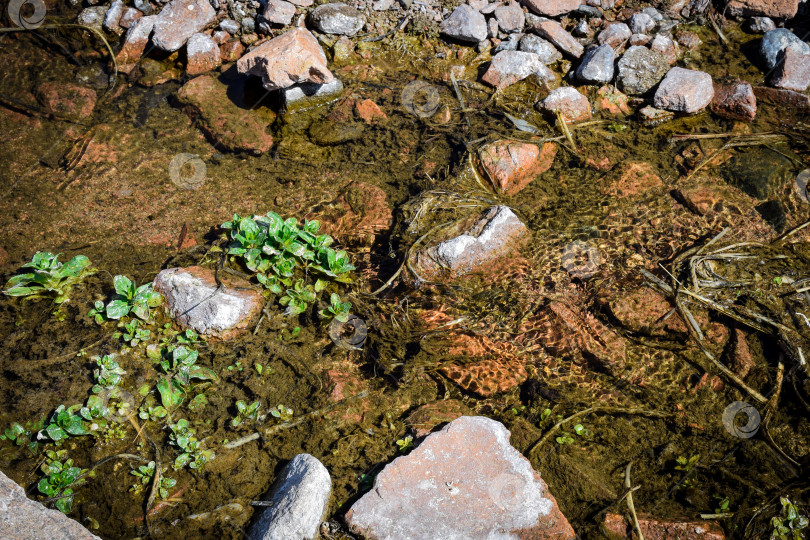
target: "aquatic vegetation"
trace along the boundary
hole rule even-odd
[[[56,498],[55,503],[56,508],[66,514],[70,512],[73,500],[74,488],[82,485],[87,482],[83,477],[88,470],[73,466],[73,459],[62,460],[66,451],[48,451],[46,453],[47,458],[40,470],[46,475],[37,483],[37,488],[40,493],[50,498]]]
[[[345,251],[336,251],[330,247],[334,240],[328,234],[318,234],[320,222],[305,220],[300,226],[295,218],[282,219],[277,213],[270,212],[265,216],[255,215],[246,218],[234,213],[233,220],[222,225],[228,232],[228,243],[225,252],[229,255],[240,258],[246,268],[255,274],[256,278],[268,291],[280,296],[280,303],[286,307],[285,315],[294,316],[302,313],[318,299],[318,294],[329,286],[330,282],[352,283],[350,273],[355,269]],[[351,303],[346,307],[341,303],[341,316],[351,308]],[[315,277],[314,282],[310,282],[312,273]]]
[[[98,393],[105,389],[118,386],[121,382],[121,376],[126,374],[112,355],[105,355],[101,357],[95,357],[94,359],[98,368],[94,370],[94,375],[96,380],[96,384],[92,388],[93,393]]]
[[[147,485],[151,484],[153,477],[154,479],[156,465],[154,461],[150,461],[148,464],[139,466],[138,468],[130,470],[130,474],[136,477],[138,480],[135,484],[131,486],[129,491],[139,494]],[[163,476],[161,473],[158,489],[158,494],[159,498],[164,499],[168,497],[170,489],[176,485],[177,480]]]
[[[185,419],[180,419],[176,423],[169,426],[171,431],[170,436],[170,443],[181,450],[180,455],[175,459],[173,467],[176,471],[186,466],[192,469],[202,469],[206,462],[212,458],[214,453],[213,450],[204,450],[201,443],[195,436],[197,431],[190,427],[189,421]]]
[[[121,338],[132,347],[136,347],[139,343],[150,340],[151,335],[151,330],[144,328],[140,328],[140,319],[133,319],[123,325],[123,331],[114,333],[112,337]]]
[[[16,446],[25,447],[33,454],[37,452],[39,444],[36,440],[36,432],[40,430],[42,426],[38,425],[33,428],[27,428],[16,422],[15,422],[5,429],[2,435],[0,435],[0,440],[7,440],[13,442]]]
[[[261,404],[260,401],[256,401],[248,405],[243,400],[236,401],[237,415],[232,419],[231,424],[233,427],[237,427],[249,420],[254,423],[258,420],[259,409]]]
[[[779,497],[782,507],[780,515],[776,516],[771,519],[771,525],[773,529],[769,540],[803,540],[805,537],[804,529],[806,529],[810,523],[807,516],[801,515],[797,506],[786,497]]]
[[[117,297],[106,305],[101,301],[96,301],[88,316],[93,317],[96,322],[100,324],[106,319],[111,320],[118,320],[130,314],[144,321],[151,321],[151,309],[161,305],[163,301],[162,295],[153,290],[152,282],[136,287],[134,282],[124,275],[116,275],[113,280]]]
[[[293,410],[281,404],[277,406],[270,409],[270,414],[275,417],[285,422],[292,420],[293,414]]]
[[[31,272],[15,275],[9,280],[3,293],[10,296],[24,297],[30,299],[53,296],[54,303],[61,304],[68,300],[68,293],[71,287],[94,272],[90,267],[90,260],[85,256],[79,254],[64,264],[58,261],[59,254],[55,255],[49,252],[37,252],[29,263],[24,264],[20,268],[30,268]]]
[[[72,436],[86,435],[90,433],[85,427],[83,417],[74,413],[81,408],[81,405],[75,405],[67,408],[62,404],[59,405],[50,418],[47,425],[40,433],[45,435],[53,441],[58,443]]]
[[[330,306],[325,309],[320,311],[321,316],[327,319],[333,319],[342,322],[347,322],[349,317],[351,307],[351,303],[347,302],[342,302],[340,298],[336,293],[332,293],[330,297]]]
[[[157,384],[163,406],[169,410],[176,408],[182,403],[189,390],[191,381],[195,379],[205,381],[217,379],[216,375],[211,369],[196,365],[199,354],[196,350],[180,345],[165,353],[157,363],[166,374],[160,377]]]

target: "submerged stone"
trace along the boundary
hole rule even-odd
[[[566,540],[575,539],[575,533],[557,505],[546,484],[527,459],[509,444],[510,432],[499,422],[485,417],[462,416],[428,437],[408,455],[394,459],[376,478],[374,488],[353,505],[345,517],[351,531],[368,539],[429,540],[478,540],[513,537]]]
[[[285,466],[274,486],[269,501],[271,505],[265,509],[248,536],[248,540],[308,540],[316,537],[321,523],[325,516],[331,492],[332,482],[329,472],[318,459],[308,454],[298,454]]]
[[[245,332],[261,311],[265,302],[260,292],[251,288],[249,282],[231,277],[220,276],[221,288],[217,283],[213,269],[196,266],[186,268],[174,268],[162,270],[154,280],[154,289],[164,297],[166,310],[182,327],[192,329],[202,335],[220,339],[228,339]]]

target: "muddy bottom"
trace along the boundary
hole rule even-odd
[[[35,104],[34,88],[46,81],[72,82],[81,69],[106,67],[105,58],[75,36],[61,35],[83,66],[29,36],[4,37],[0,58],[8,68],[0,81],[0,113],[2,178],[0,276],[4,284],[38,251],[87,256],[98,271],[72,288],[65,304],[0,296],[0,427],[19,423],[26,433],[0,443],[0,468],[36,499],[46,450],[93,472],[74,493],[69,515],[103,538],[242,538],[281,467],[297,453],[310,453],[323,462],[334,479],[327,538],[350,538],[341,517],[371,486],[376,473],[403,451],[397,441],[450,419],[443,408],[499,419],[512,431],[512,444],[527,456],[548,484],[565,515],[582,538],[598,538],[606,512],[627,513],[625,471],[631,462],[634,507],[648,515],[718,521],[730,538],[766,538],[784,495],[808,513],[810,437],[807,373],[791,344],[807,345],[810,333],[796,312],[810,315],[806,294],[786,287],[809,277],[808,229],[779,238],[810,218],[810,206],[793,183],[799,172],[810,167],[810,121],[763,102],[753,123],[732,123],[704,113],[648,128],[634,115],[597,108],[593,120],[569,126],[571,140],[532,106],[548,92],[527,79],[498,94],[476,82],[484,59],[468,48],[398,33],[333,66],[346,88],[341,99],[296,114],[282,115],[273,95],[257,102],[255,81],[231,79],[221,83],[242,90],[233,101],[267,123],[275,141],[268,153],[230,152],[200,131],[175,98],[182,81],[128,83],[122,76],[110,93],[102,80],[93,116],[66,121],[13,103]],[[116,274],[147,284],[163,268],[195,265],[245,270],[214,251],[231,216],[269,213],[319,221],[357,266],[354,282],[339,289],[369,332],[361,350],[346,350],[332,340],[318,305],[290,318],[272,294],[263,315],[244,335],[225,342],[200,340],[190,345],[214,377],[191,382],[180,405],[161,418],[152,413],[161,400],[156,385],[162,373],[148,348],[182,345],[180,330],[157,309],[149,337],[133,345],[114,320],[99,324],[88,314],[96,301],[110,302]],[[486,275],[428,284],[409,272],[406,257],[415,244],[427,245],[437,225],[466,219],[493,203],[509,205],[532,232],[521,250]],[[557,144],[553,165],[515,196],[502,195],[469,175],[479,148],[502,139]],[[651,272],[666,283],[693,279],[685,253],[730,229],[709,251],[747,241],[739,259],[711,261],[711,271],[742,286],[707,285],[718,310],[690,297],[689,305],[707,348],[703,352],[673,303],[641,271]],[[110,411],[93,435],[72,436],[58,444],[35,437],[58,407],[85,403],[96,380],[96,356],[118,353],[122,395],[106,396]],[[746,62],[714,62],[728,53],[714,34],[700,30],[704,45],[691,63],[715,76],[762,77]],[[167,426],[187,418],[210,458],[202,468],[172,467],[180,453]],[[752,437],[724,419],[729,405],[749,401],[762,415]],[[172,485],[156,495],[131,471],[154,460]],[[203,163],[203,175],[190,183],[196,169],[170,175],[169,165],[178,154],[193,154]],[[429,84],[429,100],[403,103],[403,91],[415,78]],[[356,103],[369,99],[386,114],[368,123],[355,116]],[[743,324],[752,312],[766,314],[791,332]],[[260,404],[258,416],[234,426],[238,401]],[[441,411],[425,422],[407,419],[425,405]],[[727,140],[765,133],[779,137],[728,146]],[[445,117],[416,114],[435,98]],[[461,108],[448,74],[453,65],[465,105]],[[718,371],[706,352],[734,371],[737,381]],[[581,272],[590,251],[599,253],[594,271]],[[531,123],[533,133],[518,129],[509,116]],[[771,401],[767,405],[751,397],[739,382]],[[741,32],[727,34],[737,45],[751,38]],[[405,264],[400,277],[374,295]],[[270,428],[270,436],[239,440]],[[557,421],[583,413],[555,430]]]

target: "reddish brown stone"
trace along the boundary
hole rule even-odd
[[[199,121],[204,132],[218,143],[231,150],[261,153],[270,149],[273,143],[273,137],[266,129],[269,122],[254,111],[242,109],[233,103],[227,94],[227,87],[211,75],[201,75],[185,84],[177,93],[178,100],[184,105],[189,116]]]
[[[776,87],[799,92],[804,92],[810,85],[810,55],[795,45],[790,45],[783,52],[779,63],[771,76],[770,83]]]
[[[548,142],[543,144],[541,148],[535,144],[516,141],[497,141],[486,146],[479,150],[480,161],[483,171],[498,192],[510,195],[515,195],[523,189],[538,176],[546,171],[552,166],[557,150],[556,144]]]
[[[630,114],[630,110],[628,106],[628,97],[613,86],[602,86],[597,93],[598,98],[597,105],[600,110],[616,115],[626,115]]]
[[[639,287],[623,294],[612,295],[608,303],[611,314],[619,321],[622,326],[634,332],[641,332],[650,333],[654,326],[659,324],[663,325],[663,318],[675,308],[670,301],[663,295],[647,287]],[[678,314],[673,314],[669,317],[679,319]],[[681,330],[686,331],[685,327]]]
[[[756,365],[756,361],[751,352],[746,338],[746,334],[740,329],[735,329],[732,347],[730,367],[740,378],[744,380]]]
[[[799,0],[728,0],[726,7],[728,14],[736,17],[761,16],[789,19],[795,16],[798,10]]]
[[[458,335],[454,341],[454,352],[465,357],[464,362],[457,364],[451,364],[440,368],[439,373],[451,380],[465,391],[484,397],[491,397],[497,394],[509,391],[521,384],[528,377],[525,368],[517,358],[506,355],[502,358],[494,358],[476,361],[471,359],[487,352],[481,348],[482,344],[470,336]]]
[[[702,44],[702,41],[696,33],[688,31],[680,31],[675,34],[675,38],[678,44],[683,47],[687,50],[692,50]]]
[[[116,60],[119,72],[129,74],[141,57],[149,40],[149,37],[152,32],[157,16],[153,16],[140,17],[134,22],[125,35],[123,43],[116,56]]]
[[[97,97],[95,91],[89,88],[69,83],[46,82],[39,85],[37,89],[37,96],[47,112],[60,117],[78,120],[91,116],[94,109]]]
[[[566,14],[578,8],[581,0],[523,0],[523,4],[533,12],[539,15],[549,17],[555,17]]]
[[[543,109],[552,112],[560,112],[564,120],[568,123],[572,123],[589,119],[591,116],[590,105],[588,99],[573,87],[562,87],[552,90],[546,98],[541,102]]]
[[[777,107],[794,110],[797,113],[810,113],[810,96],[792,90],[772,88],[761,86],[755,86],[753,89],[756,97],[759,102],[764,102]]]
[[[221,64],[220,49],[212,38],[204,34],[199,33],[191,36],[186,44],[187,60],[186,73],[190,76],[195,76],[213,70]]]
[[[499,422],[483,417],[464,416],[453,421],[438,432],[431,434],[409,455],[397,458],[376,477],[373,489],[353,505],[345,517],[351,531],[369,540],[388,538],[408,538],[414,540],[434,540],[438,538],[492,538],[504,531],[518,538],[541,540],[573,540],[575,534],[544,482],[528,461],[508,442],[509,431]]]
[[[355,103],[355,112],[365,123],[370,124],[376,121],[387,119],[387,116],[373,100],[366,99]]]
[[[306,28],[295,28],[258,46],[239,60],[237,64],[239,72],[262,77],[264,87],[269,90],[284,88],[300,83],[311,82],[323,84],[333,81],[334,77],[327,67],[326,56],[316,38]]]
[[[136,8],[130,7],[126,7],[123,11],[122,15],[118,22],[119,26],[123,28],[127,29],[131,28],[133,24],[143,16],[142,12]]]
[[[706,520],[696,521],[665,519],[659,519],[643,514],[638,514],[639,527],[645,539],[654,540],[725,540],[725,535],[722,528],[715,522]],[[608,513],[603,524],[603,528],[610,540],[618,540],[636,538],[633,526],[621,515]]]
[[[757,108],[756,99],[752,86],[748,83],[744,81],[736,81],[729,83],[714,83],[715,94],[709,107],[712,113],[724,118],[743,121],[752,121],[755,117]]]
[[[460,417],[471,413],[470,409],[460,400],[450,399],[427,404],[420,407],[411,413],[406,419],[406,423],[415,430],[417,437],[423,437],[427,435],[437,427],[445,424]]]
[[[238,40],[231,40],[220,45],[220,55],[222,62],[232,62],[241,58],[245,50],[244,45]]]
[[[650,164],[646,162],[626,162],[610,174],[603,192],[614,196],[620,199],[642,195],[647,191],[662,186],[663,183],[661,178]]]
[[[565,30],[559,22],[546,19],[535,23],[532,28],[537,34],[551,42],[562,51],[576,58],[580,58],[584,51],[584,47],[569,33]]]

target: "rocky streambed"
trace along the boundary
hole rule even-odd
[[[2,537],[203,538],[800,538],[806,535],[810,324],[810,226],[810,52],[807,4],[795,0],[637,3],[610,0],[440,3],[432,0],[355,2],[192,0],[62,3],[34,0],[9,5],[1,43],[0,110],[2,174],[0,348]]]

